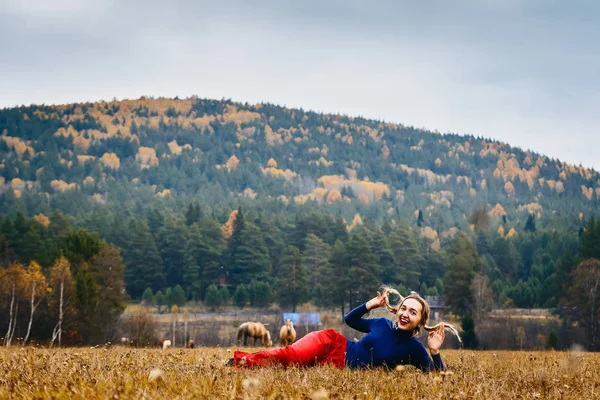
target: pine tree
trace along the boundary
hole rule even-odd
[[[120,315],[125,311],[125,305],[123,292],[124,284],[124,264],[118,249],[111,245],[106,245],[99,253],[95,255],[89,260],[88,265],[89,271],[95,282],[98,288],[98,304],[93,316],[93,325],[95,328],[95,336],[98,340],[103,341],[108,340],[115,334]]]
[[[524,229],[526,231],[531,232],[535,232],[536,230],[535,217],[533,214],[529,214],[529,215],[525,224]]]
[[[186,295],[184,290],[180,285],[176,285],[172,290],[170,294],[171,295],[170,304],[173,304],[178,306],[179,307],[183,307],[185,304],[186,299]]]
[[[331,228],[332,232],[331,237],[331,241],[327,244],[333,245],[338,239],[345,244],[348,240],[348,233],[347,224],[341,216],[335,217],[335,221]]]
[[[185,248],[188,240],[187,229],[183,221],[172,218],[168,218],[163,227],[158,231],[157,245],[160,251],[160,255],[163,262],[166,280],[166,284],[173,287],[176,285],[183,283],[183,271],[185,264]]]
[[[346,305],[352,282],[349,276],[349,267],[347,261],[345,244],[338,240],[333,246],[329,262],[331,267],[326,273],[323,285],[323,289],[325,293],[324,299],[327,304],[340,308],[342,316],[345,316]]]
[[[186,224],[188,227],[195,223],[200,222],[201,218],[201,214],[200,205],[197,203],[190,203],[186,212],[185,216]]]
[[[420,258],[417,243],[414,237],[411,233],[406,225],[399,225],[392,233],[389,238],[390,247],[393,251],[395,260],[395,269],[387,272],[386,277],[394,284],[398,283],[406,287],[410,290],[417,290],[419,286],[420,270],[419,272]]]
[[[219,283],[220,276],[223,271],[222,265],[223,254],[226,248],[226,242],[222,236],[219,224],[213,219],[206,219],[201,226],[201,238],[197,250],[197,263],[201,270],[202,294],[207,286],[214,283],[215,284]]]
[[[239,308],[244,308],[248,302],[249,300],[249,294],[247,289],[245,285],[243,284],[239,284],[241,285],[238,285],[234,293],[233,297],[234,305]]]
[[[590,338],[590,349],[595,352],[600,346],[600,342],[598,330],[598,321],[600,313],[600,260],[593,258],[588,258],[580,263],[573,272],[573,284],[567,292],[568,298],[567,304],[579,307],[581,314],[579,320],[586,329]]]
[[[0,232],[0,253],[1,257],[0,261],[6,268],[11,263],[16,260],[17,256],[17,251],[16,253],[17,245],[17,233],[12,222],[11,218],[6,218],[3,223]]]
[[[488,253],[492,253],[491,252],[492,245],[490,244],[490,240],[489,236],[487,232],[481,229],[476,231],[476,245],[478,252],[481,256],[483,256]]]
[[[236,239],[237,243],[230,256],[230,263],[228,267],[230,274],[230,282],[234,285],[253,280],[262,281],[269,279],[270,271],[270,261],[267,249],[259,229],[253,224],[245,221],[244,225]]]
[[[288,243],[298,248],[300,251],[304,251],[305,240],[306,236],[311,233],[325,240],[330,238],[330,228],[332,224],[327,221],[325,217],[319,214],[313,212],[304,216],[296,215],[296,223],[288,239]]]
[[[314,234],[310,233],[305,237],[305,249],[302,255],[302,261],[304,269],[306,270],[309,277],[309,281],[311,288],[324,281],[324,275],[329,268],[329,260],[331,253],[331,249],[324,241]]]
[[[165,280],[162,261],[155,242],[150,232],[147,224],[145,220],[137,221],[132,220],[129,225],[129,239],[124,250],[125,260],[125,279],[127,291],[129,295],[135,298],[139,298],[147,286],[157,291],[165,286]]]
[[[300,250],[294,246],[287,246],[283,253],[279,273],[277,277],[277,299],[281,307],[292,307],[292,312],[296,312],[297,305],[307,300],[308,294],[308,275],[303,265]]]
[[[153,306],[151,305],[155,304],[155,297],[150,287],[148,287],[143,293],[142,298],[144,305],[149,306]]]
[[[497,237],[493,244],[492,255],[497,265],[504,275],[509,279],[517,280],[518,276],[519,255],[512,240],[501,237]]]
[[[79,331],[82,336],[84,343],[88,343],[97,327],[93,323],[94,313],[98,307],[99,303],[99,289],[95,280],[89,270],[87,263],[83,262],[79,267],[75,281],[79,327]]]
[[[560,350],[560,347],[559,338],[557,333],[553,328],[548,336],[546,344],[546,350]]]
[[[396,262],[394,253],[389,245],[387,238],[381,230],[377,230],[373,237],[373,243],[372,247],[374,252],[379,258],[379,263],[382,269],[382,282],[390,284],[394,282],[395,268]]]
[[[66,237],[63,244],[62,249],[63,254],[69,259],[74,276],[77,276],[78,266],[82,263],[86,262],[95,255],[99,253],[106,246],[106,242],[100,239],[97,233],[90,233],[81,228],[74,231],[69,232]]]
[[[69,222],[66,216],[62,216],[64,215],[58,211],[54,211],[54,212],[50,218],[50,223],[48,227],[49,235],[56,240],[66,237],[67,233],[71,230]]]
[[[24,237],[22,243],[22,247],[20,250],[21,256],[21,260],[23,263],[27,263],[31,260],[39,260],[43,258],[44,250],[43,245],[40,234],[36,225],[38,224],[31,224],[30,228]]]
[[[461,320],[461,325],[463,332],[462,336],[463,342],[464,347],[468,349],[473,349],[477,348],[479,342],[476,334],[475,329],[474,321],[471,315],[464,315]]]
[[[165,222],[164,217],[160,211],[153,207],[148,213],[147,222],[152,236],[156,239],[160,230],[163,226]]]
[[[476,272],[480,270],[480,261],[475,247],[467,236],[461,233],[456,236],[448,251],[449,263],[443,279],[444,291],[446,302],[456,314],[462,315],[466,312],[471,309],[472,300],[471,291],[471,284]]]
[[[205,305],[214,311],[216,308],[220,307],[221,303],[221,297],[218,289],[216,285],[212,284],[207,287],[205,296],[204,301]]]
[[[193,224],[189,230],[189,237],[185,248],[184,259],[183,282],[184,288],[190,298],[197,299],[201,298],[202,280],[201,282],[202,271],[197,261],[201,258],[202,254],[201,239],[202,241],[200,230],[198,224]]]
[[[121,214],[115,214],[112,220],[112,223],[110,227],[110,231],[109,236],[105,239],[109,242],[122,249],[126,247],[128,242],[128,237],[130,233],[128,229],[127,222]]]
[[[571,287],[573,278],[572,273],[577,267],[577,259],[575,255],[567,251],[557,260],[556,265],[556,273],[554,291],[556,295],[559,299],[565,296],[569,287]]]
[[[230,298],[230,294],[228,288],[225,286],[221,286],[218,291],[221,303],[222,306],[226,306],[229,302]]]
[[[381,283],[382,275],[382,269],[379,263],[379,257],[373,252],[371,247],[365,237],[355,232],[351,237],[346,248],[346,263],[349,267],[348,276],[352,283],[349,289],[349,298],[351,308],[373,297]]]
[[[273,303],[274,299],[273,291],[269,282],[259,282],[253,281],[255,284],[253,288],[254,303],[253,304],[255,307],[266,308]]]
[[[265,244],[268,250],[269,257],[271,261],[271,266],[272,276],[276,276],[278,270],[279,264],[283,250],[285,247],[285,234],[275,224],[268,219],[261,217],[256,222],[257,227],[259,228],[263,236]]]
[[[600,259],[600,220],[596,221],[596,220],[593,216],[586,225],[580,237],[579,244],[579,254],[582,259],[593,258]]]
[[[167,305],[166,297],[161,290],[158,290],[156,293],[155,298],[156,304],[158,307],[158,311],[160,314],[161,310],[161,307]]]
[[[241,242],[242,231],[245,225],[244,215],[242,211],[241,207],[236,211],[238,211],[233,222],[232,233],[229,239],[228,244],[228,257],[231,257],[231,254],[240,246]]]

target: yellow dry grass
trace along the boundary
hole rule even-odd
[[[164,399],[168,398],[199,399],[223,398],[228,399],[387,399],[396,398],[473,399],[587,399],[598,398],[600,389],[600,358],[590,353],[534,352],[501,352],[443,351],[443,357],[449,369],[446,373],[424,374],[410,367],[398,371],[333,369],[329,368],[284,369],[276,367],[248,370],[222,366],[231,355],[231,349],[216,348],[172,349],[164,351],[157,349],[139,349],[114,347],[57,349],[23,348],[0,348],[0,398],[73,399]]]

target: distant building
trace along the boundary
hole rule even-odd
[[[439,320],[444,314],[448,312],[449,308],[446,304],[442,296],[424,296],[424,299],[428,302],[430,309],[430,318],[434,320]]]
[[[303,325],[321,325],[320,317],[320,313],[283,313],[283,323],[285,323],[287,319],[290,319],[294,325],[298,326]]]

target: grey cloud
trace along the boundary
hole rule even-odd
[[[492,137],[585,165],[600,167],[591,148],[600,146],[596,135],[600,120],[596,114],[600,104],[600,54],[596,49],[600,34],[596,19],[600,12],[600,3],[595,1],[517,0],[344,1],[288,0],[241,1],[143,0],[97,2],[93,1],[57,0],[51,3],[40,0],[14,0],[0,10],[0,73],[5,81],[0,106],[44,101],[48,103],[146,95],[228,97],[242,101],[268,101],[327,112],[344,112],[447,131]],[[581,146],[574,145],[574,136],[586,142]]]

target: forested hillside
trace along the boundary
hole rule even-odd
[[[481,137],[442,134],[364,118],[324,114],[266,104],[253,105],[195,98],[181,99],[142,99],[49,106],[40,105],[0,110],[0,210],[3,217],[1,258],[6,266],[16,259],[27,264],[36,254],[15,251],[11,230],[16,218],[33,217],[32,235],[43,235],[53,216],[65,215],[73,226],[85,228],[118,247],[124,260],[127,294],[138,299],[146,289],[162,294],[183,290],[189,299],[204,300],[217,307],[223,301],[264,306],[275,300],[282,306],[293,308],[305,301],[345,309],[368,298],[381,282],[431,295],[446,295],[457,312],[470,312],[479,303],[472,286],[482,284],[489,302],[503,305],[508,300],[521,307],[556,307],[580,258],[581,237],[597,231],[592,216],[597,212],[600,193],[600,175],[594,171]],[[55,259],[39,262],[48,269]]]
[[[181,100],[143,98],[138,100],[5,109],[0,112],[1,140],[0,187],[4,193],[2,205],[9,214],[19,209],[31,214],[47,211],[48,197],[52,207],[71,214],[91,209],[90,200],[124,212],[135,212],[138,207],[159,204],[176,209],[194,200],[222,210],[245,202],[293,213],[307,203],[325,213],[343,216],[350,224],[356,214],[379,221],[406,219],[412,221],[421,209],[424,224],[439,232],[455,227],[467,229],[472,209],[485,207],[495,216],[507,216],[507,230],[522,231],[528,214],[533,214],[540,226],[557,227],[571,226],[580,213],[585,217],[594,212],[600,192],[598,173],[500,143],[470,136],[442,135],[395,124],[337,115],[326,115],[264,104],[252,105],[192,98]]]

